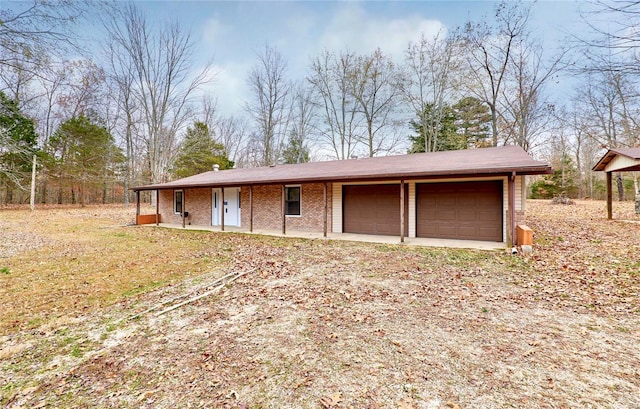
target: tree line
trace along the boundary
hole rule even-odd
[[[590,37],[569,39],[563,48],[551,49],[531,33],[532,3],[498,2],[492,16],[428,37],[424,35],[408,43],[402,58],[396,60],[379,48],[366,54],[350,50],[325,50],[311,57],[304,79],[292,80],[285,57],[268,43],[255,50],[255,61],[246,79],[249,90],[240,116],[222,116],[217,109],[214,95],[203,94],[203,88],[216,80],[212,62],[196,70],[194,43],[189,29],[177,22],[161,25],[152,23],[134,3],[107,4],[36,0],[19,10],[0,9],[0,204],[28,202],[32,157],[36,154],[38,166],[37,201],[41,203],[128,203],[130,186],[163,182],[212,169],[215,163],[222,169],[324,160],[505,145],[517,145],[553,165],[557,173],[533,182],[530,191],[535,198],[564,194],[575,197],[603,197],[603,180],[590,170],[605,148],[640,146],[637,30],[630,30],[640,13],[636,3],[597,4],[596,11],[621,25],[604,32],[592,26]],[[66,55],[83,55],[73,24],[96,15],[105,34],[100,54],[68,60]],[[616,182],[619,199],[639,196],[637,175],[618,174]],[[569,97],[560,103],[554,93],[558,80],[573,77],[576,86],[566,91]]]

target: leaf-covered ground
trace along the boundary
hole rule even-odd
[[[526,256],[497,252],[424,248],[318,240],[291,239],[125,226],[132,218],[132,209],[103,208],[0,211],[0,407],[168,408],[640,408],[640,218],[632,213],[632,203],[614,203],[616,221],[606,221],[604,202],[583,201],[569,207],[530,200],[526,223],[535,230],[534,254]],[[206,297],[158,316],[163,308],[214,289],[214,280],[231,272],[248,273]],[[135,317],[154,306],[159,308]]]

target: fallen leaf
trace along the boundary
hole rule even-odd
[[[342,401],[342,393],[340,392],[336,392],[328,396],[324,397],[320,400],[320,403],[323,408],[328,409],[332,408],[336,405]]]

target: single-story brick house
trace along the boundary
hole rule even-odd
[[[405,237],[422,237],[501,242],[511,244],[515,239],[516,222],[524,216],[526,193],[525,175],[547,174],[553,172],[548,164],[534,160],[519,146],[500,147],[404,155],[251,168],[211,171],[166,183],[134,187],[138,197],[137,216],[140,216],[139,191],[158,191],[156,212],[147,223],[189,224],[199,226],[238,226],[249,231],[256,229],[281,231],[285,235],[287,230],[318,232],[369,234],[398,236],[402,242]]]

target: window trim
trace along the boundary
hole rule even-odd
[[[179,215],[181,215],[184,210],[184,191],[181,189],[177,190],[174,190],[173,207],[174,214]],[[179,192],[180,194],[180,204],[181,210],[179,213],[177,210],[177,206],[178,202],[177,198]]]
[[[302,215],[302,189],[301,185],[285,185],[285,216],[288,217],[301,217]],[[297,188],[299,192],[298,198],[299,208],[298,206],[299,212],[298,214],[289,214],[288,211],[288,203],[290,202],[288,199],[288,192],[290,188]],[[293,202],[295,201],[290,201]]]

